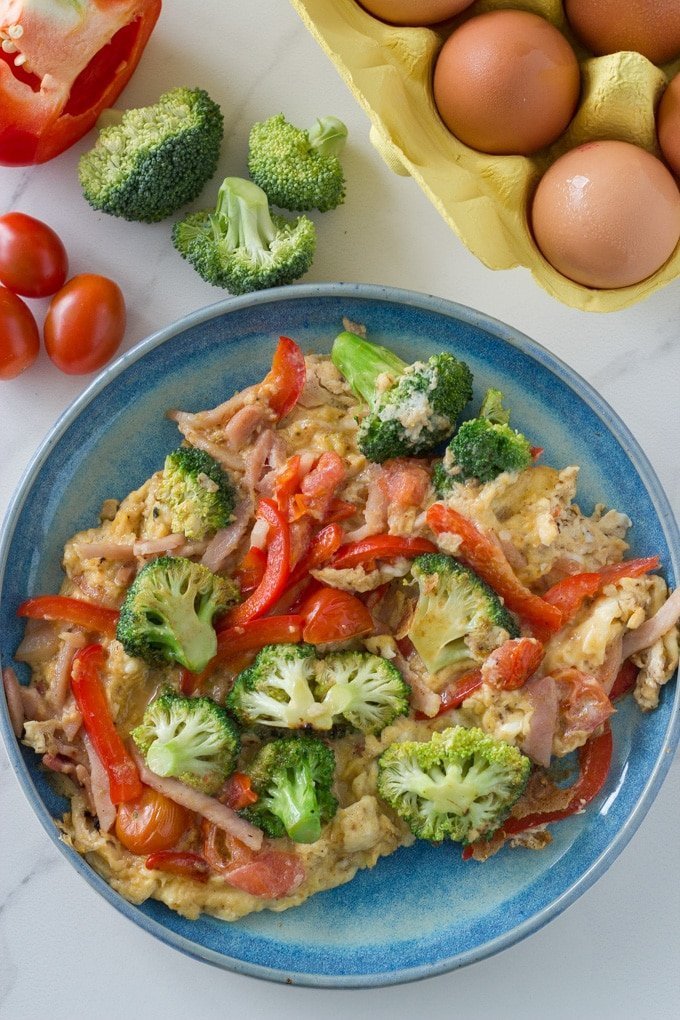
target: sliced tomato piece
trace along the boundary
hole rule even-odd
[[[484,533],[470,520],[450,507],[437,503],[428,508],[427,522],[435,533],[450,532],[462,539],[458,556],[479,575],[502,598],[509,609],[519,615],[529,626],[538,630],[540,635],[555,633],[562,626],[562,615],[561,611],[530,591],[517,578],[498,543]]]
[[[383,495],[390,505],[404,508],[421,506],[430,485],[430,475],[423,460],[413,458],[396,458],[382,463],[377,479],[377,483]]]
[[[272,386],[273,392],[269,399],[269,405],[279,419],[284,418],[295,406],[304,388],[306,380],[306,370],[304,356],[299,346],[290,338],[281,336],[273,357],[271,370],[264,382]]]
[[[312,644],[323,644],[336,641],[341,641],[371,633],[374,628],[374,622],[370,612],[360,600],[349,592],[328,587],[322,587],[305,601],[299,611],[304,620],[302,635],[303,640]]]
[[[387,559],[399,557],[413,558],[424,553],[436,552],[436,545],[427,539],[421,538],[407,538],[399,536],[386,534],[376,535],[342,546],[338,551],[331,564],[335,568],[340,569],[349,568],[378,559]]]
[[[210,868],[205,859],[198,854],[187,851],[175,851],[161,850],[148,855],[145,864],[146,869],[161,871],[202,882],[207,882],[210,875]]]
[[[353,517],[357,512],[357,508],[355,504],[338,498],[332,500],[330,507],[326,516],[326,520],[329,524],[333,522],[339,522]]]
[[[491,652],[481,667],[481,674],[484,681],[499,689],[506,690],[519,689],[535,673],[544,656],[543,645],[536,639],[523,637],[516,639],[510,639]]]
[[[117,610],[112,609],[71,597],[50,595],[31,598],[23,602],[17,610],[17,616],[34,619],[61,621],[80,626],[87,630],[105,635],[111,638],[115,637],[119,614]]]
[[[323,452],[313,468],[302,480],[300,488],[303,501],[304,511],[320,521],[324,520],[333,502],[337,489],[345,481],[347,470],[341,457],[335,452]]]
[[[615,583],[627,577],[638,577],[659,567],[660,561],[658,556],[625,561],[604,567],[597,571],[580,573],[562,579],[550,588],[543,597],[545,601],[559,609],[562,614],[563,624],[574,617],[585,600],[599,594],[607,585]]]
[[[235,811],[239,811],[252,804],[258,800],[258,794],[252,789],[250,776],[244,773],[238,772],[233,772],[227,780],[219,799],[228,807]]]
[[[465,673],[450,684],[441,692],[440,697],[441,701],[437,716],[444,714],[449,711],[459,708],[462,703],[481,686],[484,681],[480,670],[476,669]],[[425,719],[429,717],[422,713],[416,713],[416,718]]]

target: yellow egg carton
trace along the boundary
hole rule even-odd
[[[564,152],[592,139],[615,139],[634,143],[659,156],[654,111],[668,80],[680,69],[680,59],[660,69],[634,51],[593,58],[577,41],[568,27],[561,0],[480,0],[460,16],[435,29],[389,26],[370,15],[354,0],[290,0],[302,20],[333,62],[372,122],[371,139],[392,171],[412,176],[461,240],[490,269],[505,269],[524,265],[550,295],[570,306],[589,311],[616,311],[641,300],[680,275],[680,245],[661,269],[638,285],[612,290],[594,290],[571,281],[552,268],[539,252],[531,233],[528,216],[530,202],[537,183],[549,165]],[[503,8],[521,9],[542,15],[567,36],[580,62],[582,86],[578,109],[566,132],[550,147],[531,157],[485,155],[466,146],[449,132],[437,114],[432,91],[433,66],[442,44],[454,28],[475,14]]]

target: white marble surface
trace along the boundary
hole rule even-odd
[[[434,1015],[573,1018],[669,1017],[677,1016],[680,897],[678,880],[680,817],[680,764],[677,760],[640,830],[606,875],[572,907],[539,933],[495,958],[419,985],[348,993],[285,988],[217,971],[180,955],[138,930],[79,880],[45,835],[20,792],[4,753],[0,750],[0,1014],[3,1018],[140,1017],[220,1017],[246,1011],[249,1017],[311,1017],[331,1009],[337,1018],[407,1016],[425,1009]],[[596,318],[556,304],[522,271],[491,274],[458,242],[412,182],[391,175],[368,143],[368,121],[285,0],[175,0],[169,1],[125,98],[129,106],[151,101],[166,87],[193,83],[205,86],[224,107],[227,134],[220,170],[242,174],[250,123],[283,109],[294,122],[310,123],[318,113],[333,112],[348,123],[351,141],[346,158],[349,197],[344,207],[318,218],[319,250],[309,281],[355,281],[403,286],[455,299],[513,324],[555,352],[598,388],[629,425],[653,463],[677,513],[680,507],[678,386],[680,382],[680,281],[627,312]],[[166,225],[133,225],[94,214],[80,197],[74,168],[82,144],[45,166],[27,170],[0,168],[0,211],[18,209],[45,219],[58,231],[70,250],[72,272],[93,271],[114,277],[124,289],[130,311],[125,347],[131,347],[149,332],[222,296],[206,285],[173,253]],[[0,512],[4,509],[27,461],[59,414],[90,380],[60,375],[43,353],[38,363],[17,380],[0,384],[1,441]]]

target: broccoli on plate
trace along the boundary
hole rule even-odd
[[[82,156],[79,163],[79,177],[84,196],[91,206],[108,214],[134,221],[155,222],[163,219],[197,197],[216,171],[223,132],[223,117],[217,104],[202,89],[176,88],[163,94],[155,105],[122,112],[107,111],[108,126],[103,127],[93,148]]]
[[[223,612],[237,601],[238,589],[233,581],[216,575],[204,566],[182,557],[163,556],[151,561],[144,566],[129,588],[121,608],[116,634],[128,655],[141,658],[152,664],[175,662],[194,672],[202,671],[217,651],[217,639],[213,624],[214,617]]]
[[[427,453],[451,436],[459,416],[472,396],[472,375],[467,365],[446,352],[431,356],[427,362],[416,362],[409,365],[392,352],[350,332],[343,332],[335,339],[332,350],[332,361],[356,393],[369,404],[369,412],[359,424],[358,445],[368,459],[377,462],[402,456],[419,456]]]
[[[514,620],[489,586],[470,569],[452,557],[441,553],[428,553],[414,559],[412,573],[419,585],[419,596],[408,635],[428,671],[433,674],[445,668],[455,667],[461,672],[476,666],[495,648],[510,637],[519,637],[519,631]]]
[[[169,690],[156,697],[148,706],[141,723],[132,732],[133,740],[145,758],[150,770],[162,777],[173,777],[209,795],[217,794],[234,768],[240,748],[238,729],[224,709],[207,697],[186,697]]]
[[[232,520],[235,501],[235,490],[233,482],[227,473],[213,458],[203,451],[190,446],[182,446],[166,457],[163,473],[156,494],[157,500],[169,508],[171,515],[171,525],[173,532],[182,533],[189,539],[201,541],[208,534],[226,526]]]
[[[514,747],[487,735],[480,729],[457,726],[432,735],[429,741],[420,743],[413,741],[392,744],[379,758],[378,790],[380,795],[406,823],[417,837],[433,841],[449,839],[467,844],[491,836],[502,824],[526,786],[531,768],[530,760]]]
[[[440,497],[445,497],[456,483],[470,479],[475,479],[483,483],[491,481],[504,472],[518,472],[528,468],[532,461],[531,446],[525,436],[509,426],[509,412],[504,408],[502,392],[495,389],[488,389],[477,417],[462,423],[449,444],[443,461],[435,467],[433,478],[436,491]]]
[[[365,734],[380,732],[398,716],[408,713],[410,689],[395,666],[380,656],[363,651],[346,651],[330,654],[322,660],[318,675],[317,694],[334,707],[334,713]]]
[[[192,213],[176,223],[173,229],[173,242],[180,255],[189,262],[205,281],[239,294],[289,283],[301,277],[311,266],[315,251],[316,237],[314,224],[304,215],[292,221],[271,213],[266,193],[254,183],[240,178],[227,177],[220,187],[215,210]]]
[[[341,121],[331,116],[319,118],[313,127],[308,130],[300,129],[287,122],[282,113],[252,126],[249,139],[248,169],[251,177],[266,193],[271,204],[290,210],[304,210],[317,209],[322,212],[334,208],[343,202],[345,193],[344,174],[338,157],[344,147],[348,131]]]
[[[312,843],[319,839],[323,825],[333,818],[337,809],[337,801],[331,791],[335,767],[335,757],[332,750],[317,738],[303,736],[277,739],[263,745],[248,768],[252,788],[258,795],[257,802],[243,811],[244,816],[272,838],[287,836],[295,842]]]

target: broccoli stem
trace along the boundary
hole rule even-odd
[[[223,242],[230,251],[235,251],[244,247],[255,261],[264,263],[269,257],[269,247],[276,235],[276,229],[270,215],[267,197],[261,189],[251,182],[237,178],[226,178],[219,190],[216,211],[213,217],[213,227],[217,241]]]
[[[355,393],[360,396],[373,408],[379,393],[377,382],[379,376],[387,374],[394,382],[402,373],[408,364],[388,349],[373,343],[353,333],[345,331],[339,334],[334,342],[331,354],[333,363],[347,381]]]
[[[319,839],[321,832],[321,823],[320,810],[313,775],[308,764],[304,763],[295,771],[288,769],[285,775],[285,780],[277,782],[275,787],[267,797],[269,809],[281,820],[290,838],[298,843],[313,843]]]
[[[324,156],[333,156],[338,157],[344,149],[348,132],[344,123],[334,116],[325,116],[317,119],[314,125],[307,132],[310,144],[314,148]]]

